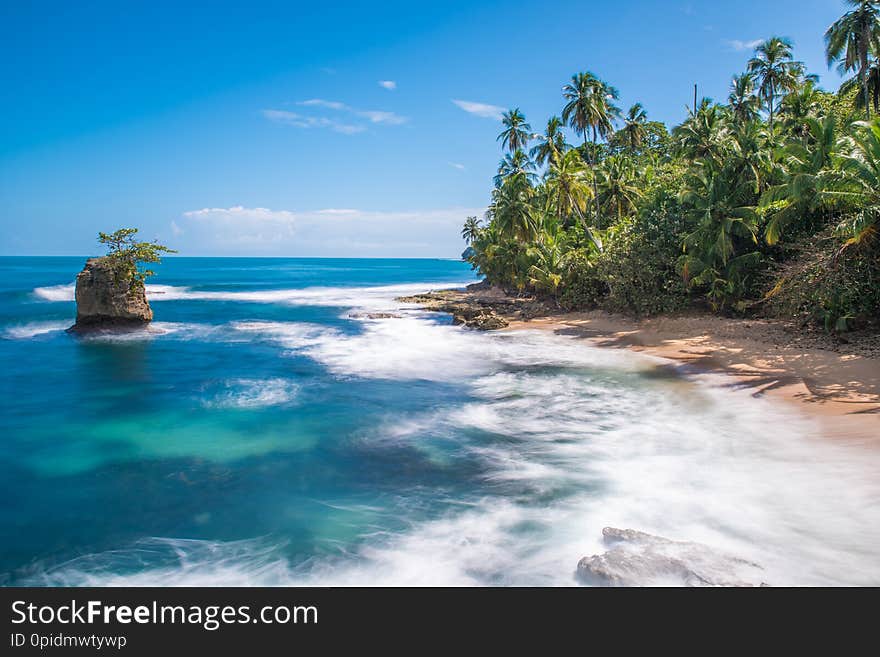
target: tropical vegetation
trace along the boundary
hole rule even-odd
[[[155,273],[143,266],[160,262],[162,254],[177,252],[156,242],[137,241],[138,228],[123,228],[110,233],[99,232],[98,241],[107,248],[106,258],[110,263],[116,281],[127,281],[129,285],[129,290],[133,293],[139,289],[143,289],[146,279]]]
[[[777,35],[758,45],[742,73],[733,77],[726,103],[704,98],[673,128],[652,120],[640,102],[622,111],[618,89],[591,72],[576,73],[563,87],[559,115],[550,117],[542,133],[534,133],[520,108],[505,112],[499,137],[503,152],[485,218],[469,217],[461,234],[469,246],[464,257],[491,283],[516,292],[542,295],[565,309],[601,308],[640,315],[704,308],[721,313],[791,317],[817,322],[836,332],[879,323],[880,312],[880,117],[880,1],[847,0],[848,10],[825,34],[828,61],[848,77],[837,92],[824,91],[795,57],[793,42]]]

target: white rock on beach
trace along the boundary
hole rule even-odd
[[[605,527],[603,531],[603,541],[612,548],[602,554],[582,558],[577,567],[578,578],[585,584],[600,586],[754,586],[763,584],[761,579],[762,569],[759,565],[740,558],[719,552],[707,546],[696,543],[675,541],[634,530]]]

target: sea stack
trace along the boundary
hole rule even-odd
[[[106,257],[88,259],[82,271],[77,275],[75,295],[77,310],[76,324],[69,330],[76,332],[84,332],[109,328],[137,328],[150,322],[153,318],[153,313],[146,296],[144,286],[128,277],[119,277],[114,270],[110,259]]]

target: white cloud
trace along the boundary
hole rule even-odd
[[[340,102],[334,101],[329,101],[321,99],[309,99],[298,103],[299,105],[306,106],[315,106],[324,107],[329,109],[340,110],[347,109],[346,105]]]
[[[295,213],[285,210],[277,211],[261,207],[249,208],[241,206],[235,206],[227,208],[205,208],[184,212],[183,216],[189,218],[235,220],[240,220],[258,222],[272,221],[273,222],[292,223],[295,218]]]
[[[264,117],[274,122],[301,128],[327,128],[343,134],[356,134],[365,130],[364,126],[337,121],[326,117],[317,117],[304,115],[297,113],[284,110],[266,109],[261,111]]]
[[[450,162],[447,164],[452,167],[461,170],[465,170],[466,167],[463,164],[454,162]]]
[[[744,41],[735,39],[733,40],[727,40],[725,43],[731,48],[736,51],[749,51],[754,49],[764,41],[761,39],[757,39],[748,41]]]
[[[347,134],[352,134],[364,131],[366,127],[359,124],[340,121],[332,117],[307,115],[286,110],[268,109],[263,111],[263,115],[270,120],[288,125],[303,128],[323,127]],[[298,102],[298,106],[313,108],[321,108],[348,114],[373,124],[400,125],[407,122],[408,118],[391,111],[379,110],[362,110],[337,101],[314,98]]]
[[[493,105],[477,102],[453,99],[452,102],[466,112],[485,118],[500,120],[505,108]]]
[[[226,208],[203,208],[182,213],[185,233],[177,245],[181,251],[194,255],[298,255],[404,257],[457,257],[464,248],[459,236],[461,224],[467,216],[482,216],[484,208],[457,208],[405,211],[370,211],[348,208],[328,208],[310,211],[278,210],[260,207],[233,206]]]
[[[183,230],[176,221],[172,220],[170,223],[170,227],[173,235],[178,236],[182,234]]]
[[[339,208],[325,208],[327,209],[318,210],[316,214],[342,215],[347,215],[358,214],[359,211],[355,209]]]
[[[396,114],[393,112],[373,110],[367,111],[357,111],[356,114],[365,118],[374,123],[384,123],[392,125],[399,125],[407,122],[407,118]]]
[[[378,85],[383,88],[391,91],[396,90],[397,86],[396,82],[392,80],[378,80]]]

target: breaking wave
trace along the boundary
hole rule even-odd
[[[10,339],[21,340],[28,339],[47,334],[66,330],[70,325],[71,321],[46,321],[44,322],[34,322],[21,325],[8,327],[3,332],[3,336]]]
[[[152,302],[183,300],[227,301],[274,304],[295,306],[352,307],[374,310],[400,306],[394,301],[396,297],[422,293],[429,289],[464,287],[468,282],[455,283],[431,283],[362,287],[317,287],[285,289],[233,291],[198,290],[190,287],[153,284],[146,286],[147,298]],[[52,302],[66,302],[75,300],[75,283],[45,287],[36,287],[32,294],[40,300]]]
[[[60,285],[34,288],[33,295],[39,299],[52,302],[66,302],[75,300],[75,283]]]

